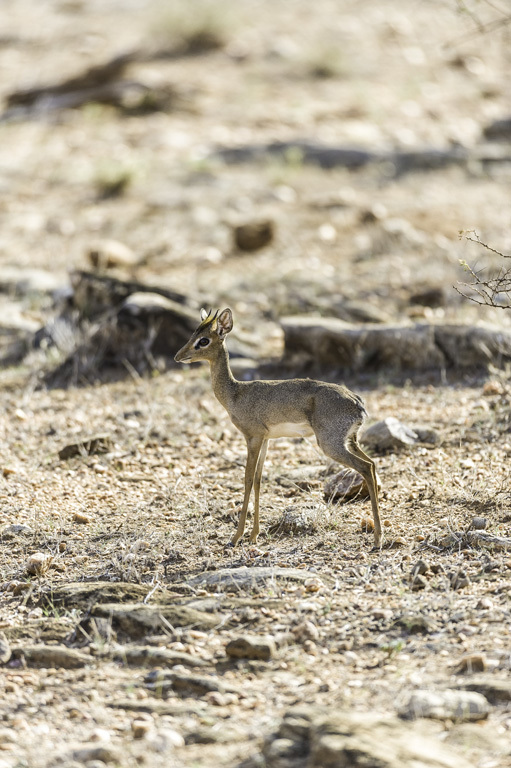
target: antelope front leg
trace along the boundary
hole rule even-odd
[[[247,442],[247,459],[245,471],[245,487],[243,504],[236,533],[231,541],[231,545],[235,546],[243,535],[245,528],[247,514],[250,496],[254,481],[254,477],[261,448],[263,442],[262,438],[246,438]]]
[[[254,478],[254,510],[253,525],[250,537],[250,543],[255,544],[260,530],[259,519],[259,503],[260,489],[262,473],[268,445],[268,440],[264,440],[260,451]]]

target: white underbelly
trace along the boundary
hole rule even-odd
[[[267,437],[270,438],[291,437],[296,438],[312,436],[314,433],[309,423],[307,422],[283,422],[281,423],[271,425],[268,429]]]

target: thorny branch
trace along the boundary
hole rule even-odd
[[[476,270],[464,260],[460,260],[460,264],[471,277],[473,281],[460,283],[465,289],[470,289],[469,293],[454,286],[458,293],[476,303],[480,305],[507,309],[511,309],[511,268],[501,267],[496,274],[485,276],[485,269]],[[481,241],[475,231],[471,237],[466,232],[460,232],[459,237],[475,243],[492,253],[504,259],[511,259],[511,255],[502,253]]]

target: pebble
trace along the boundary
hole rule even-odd
[[[490,706],[486,698],[481,694],[471,691],[460,691],[446,690],[440,691],[418,690],[411,694],[408,700],[400,710],[400,716],[407,719],[415,719],[421,717],[439,720],[452,720],[460,722],[475,721],[486,719],[490,711]]]
[[[297,642],[303,642],[307,640],[316,642],[319,638],[319,631],[316,625],[310,620],[302,621],[302,622],[292,629],[292,632]]]
[[[182,747],[185,745],[185,741],[182,735],[173,729],[167,728],[161,728],[152,736],[148,737],[146,741],[147,747],[156,752],[165,752],[170,749]]]
[[[48,569],[52,560],[51,556],[42,552],[35,552],[27,559],[25,567],[27,574],[39,576],[45,573]]]
[[[486,657],[482,654],[472,654],[463,657],[455,669],[456,673],[466,673],[470,674],[476,672],[483,672],[487,670],[488,666]]]
[[[134,739],[141,739],[147,736],[150,731],[152,727],[152,723],[148,720],[136,719],[131,722],[131,728]]]
[[[77,512],[76,511],[73,515],[73,521],[80,524],[87,524],[91,522],[91,518],[88,516],[84,514]]]
[[[99,761],[106,764],[113,763],[121,763],[121,756],[117,748],[109,744],[95,744],[85,743],[72,751],[71,756],[76,761],[88,764],[93,761]]]
[[[227,655],[233,658],[238,658],[267,661],[275,655],[276,648],[274,639],[270,636],[261,637],[257,636],[241,636],[230,641],[227,645],[225,650]]]

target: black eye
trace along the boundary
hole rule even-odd
[[[203,347],[207,346],[210,342],[210,340],[206,338],[202,337],[198,342],[196,346],[199,347]]]

